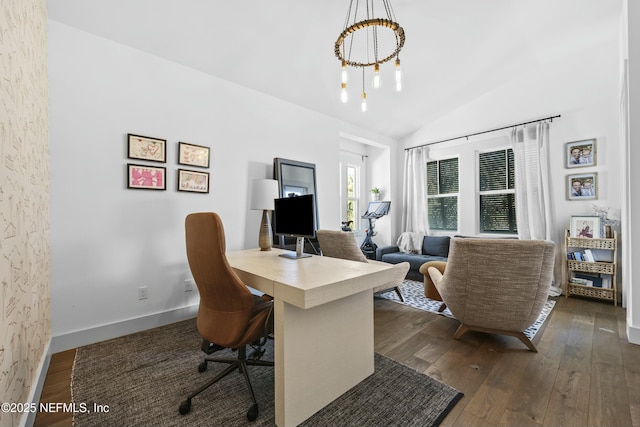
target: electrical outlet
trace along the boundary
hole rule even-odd
[[[138,287],[138,298],[139,300],[143,300],[148,298],[148,286]]]
[[[184,292],[189,292],[193,291],[194,283],[195,282],[191,279],[188,279],[184,281]]]

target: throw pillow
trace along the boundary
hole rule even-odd
[[[425,255],[429,255],[443,257],[448,257],[449,248],[450,242],[450,236],[425,236],[423,242],[422,253]]]

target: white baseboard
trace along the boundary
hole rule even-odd
[[[126,335],[196,317],[198,309],[198,304],[183,307],[163,312],[156,313],[131,319],[72,332],[62,335],[52,337],[51,354]]]
[[[38,403],[42,392],[48,369],[51,357],[51,349],[52,339],[50,338],[45,346],[34,378],[30,388],[29,396],[26,402],[33,403]],[[37,412],[29,411],[24,413],[23,414],[18,424],[20,427],[33,426]]]
[[[640,328],[636,327],[632,325],[627,325],[627,336],[629,343],[634,344],[640,345]]]

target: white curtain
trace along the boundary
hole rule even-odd
[[[426,165],[428,157],[428,147],[419,147],[411,149],[405,151],[403,190],[402,231],[416,232],[428,234],[428,221],[426,201]]]
[[[515,189],[516,215],[519,239],[532,239],[551,240],[554,227],[549,168],[549,129],[550,125],[546,120],[533,125],[515,127],[510,134],[510,139],[514,154],[515,172]],[[562,291],[560,287],[552,286],[551,295],[559,295]],[[554,271],[555,284],[559,284]]]
[[[514,154],[517,227],[520,239],[533,239],[552,240],[553,224],[549,180],[549,156],[548,152],[549,140],[549,123],[545,121],[532,126],[517,127],[512,130],[510,138]]]

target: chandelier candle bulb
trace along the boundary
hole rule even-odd
[[[402,75],[400,61],[399,59],[396,59],[395,64],[395,73],[396,89],[397,91],[401,91],[402,85]]]
[[[380,88],[381,84],[380,72],[379,68],[379,64],[375,64],[374,66],[374,70],[373,87],[377,89],[378,88]]]
[[[362,112],[366,112],[367,110],[366,93],[367,92],[363,92],[362,95],[362,99],[361,108]]]
[[[343,103],[347,103],[348,101],[348,93],[346,89],[346,83],[342,83],[342,87],[340,95],[341,102]]]
[[[347,66],[346,62],[344,59],[342,62],[341,81],[344,84],[346,84],[348,79]]]

